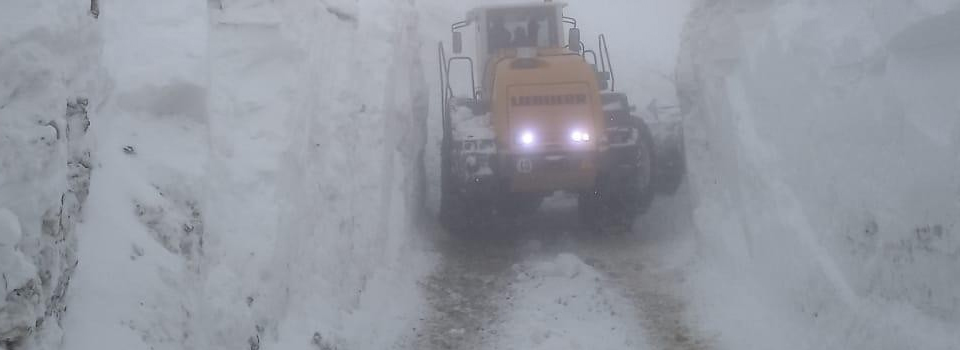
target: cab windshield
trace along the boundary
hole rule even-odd
[[[487,24],[489,41],[488,48],[491,55],[501,49],[508,48],[533,47],[553,47],[558,46],[559,40],[556,29],[557,24],[555,8],[549,7],[541,8],[515,9],[503,9],[491,10],[488,14]]]

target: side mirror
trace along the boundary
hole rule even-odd
[[[576,52],[580,52],[582,48],[581,45],[581,34],[579,28],[570,28],[568,35],[568,46],[570,50]]]
[[[453,32],[453,40],[452,38],[453,46],[453,52],[456,54],[461,54],[463,49],[462,37],[462,33],[460,32]]]

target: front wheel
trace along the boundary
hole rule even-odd
[[[580,193],[579,202],[581,221],[589,226],[607,228],[620,228],[628,230],[632,228],[634,220],[648,211],[655,196],[654,185],[657,160],[654,149],[652,135],[644,122],[639,118],[633,118],[631,126],[637,134],[636,144],[616,150],[611,156],[612,163],[606,174],[600,177],[594,190]]]
[[[635,182],[628,184],[628,188],[626,192],[631,197],[629,200],[636,209],[635,215],[640,216],[646,214],[650,207],[655,196],[655,187],[657,170],[660,164],[656,155],[652,133],[642,119],[637,118],[637,124],[639,139],[637,143],[636,164],[637,173]]]

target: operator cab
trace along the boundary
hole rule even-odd
[[[479,16],[485,17],[482,27],[486,30],[486,51],[488,55],[495,55],[503,49],[512,49],[528,47],[533,48],[539,48],[560,47],[559,10],[563,6],[546,3],[523,7],[491,8],[481,9],[486,13]]]
[[[649,158],[641,155],[642,146],[628,140],[614,149],[610,147],[611,136],[618,132],[641,135],[640,124],[630,115],[620,119],[604,110],[603,95],[614,91],[614,80],[604,35],[598,37],[598,51],[583,48],[576,19],[564,16],[565,3],[548,1],[515,5],[479,7],[468,12],[466,19],[451,25],[454,57],[447,58],[441,42],[438,46],[444,135],[441,156],[442,186],[441,215],[446,223],[471,221],[457,215],[488,212],[493,205],[501,213],[536,209],[543,197],[557,191],[568,191],[580,194],[580,206],[589,217],[608,202],[631,203],[638,187],[645,187],[632,180]],[[464,55],[463,34],[469,34],[475,45]],[[456,90],[471,87],[467,95],[457,94],[451,80],[461,82]],[[619,124],[607,122],[631,119]]]
[[[463,52],[462,35],[458,30],[472,25],[476,28],[475,57],[478,61],[474,67],[476,76],[484,77],[480,87],[483,93],[489,93],[491,88],[486,71],[491,64],[504,57],[529,58],[546,55],[559,55],[575,53],[579,54],[582,48],[580,44],[580,32],[574,19],[564,17],[563,11],[567,4],[560,2],[537,2],[525,4],[486,6],[476,8],[468,12],[466,20],[453,25],[453,50],[456,55]],[[573,26],[565,34],[565,24]]]

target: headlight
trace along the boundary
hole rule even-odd
[[[527,131],[522,133],[519,140],[521,144],[526,145],[533,145],[536,140],[534,133],[530,131]]]
[[[591,138],[590,134],[579,130],[576,130],[571,133],[570,137],[572,141],[577,142],[589,142]]]

